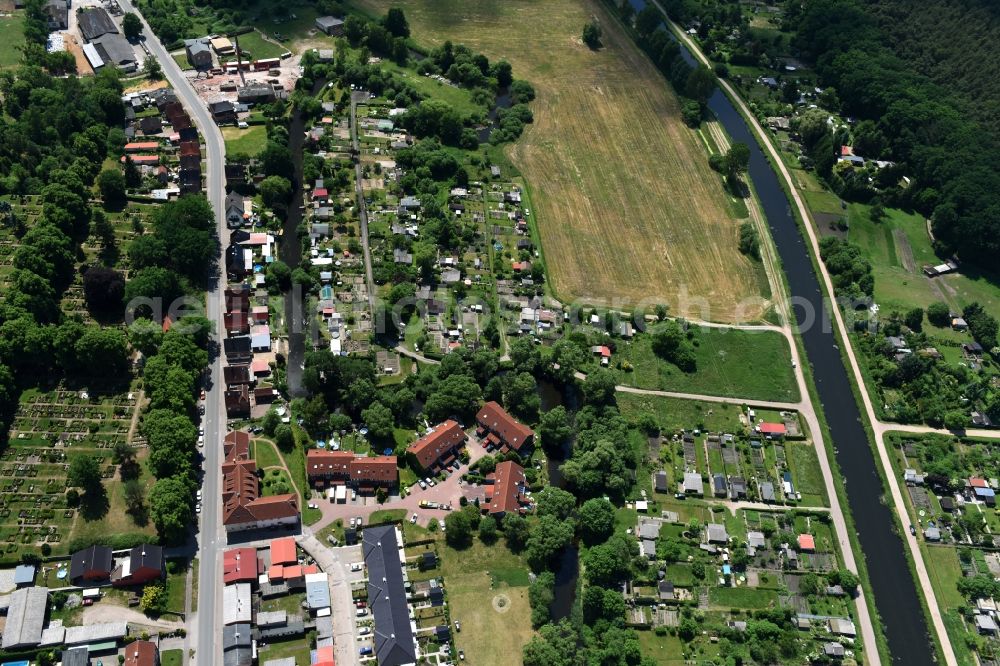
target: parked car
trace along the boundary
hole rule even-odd
[[[426,485],[425,481],[421,480],[419,483],[420,488],[424,491],[427,487],[427,483]]]
[[[83,600],[83,602],[82,602],[84,606],[92,606],[94,602],[93,598],[88,598]]]
[[[359,562],[356,562],[351,564],[351,571],[353,572],[357,572],[362,570],[363,566],[363,564]]]
[[[364,617],[367,613],[367,609],[363,608],[358,608],[356,611],[356,616],[359,617]]]
[[[417,515],[415,512],[411,517],[410,522],[411,524],[415,524],[417,521]]]
[[[359,627],[358,633],[360,636],[364,636],[370,633],[371,631],[371,627],[365,626],[360,628]]]
[[[200,435],[198,438],[198,446],[203,448],[205,440],[204,435]]]
[[[356,607],[359,608],[364,608],[368,607],[366,601],[361,600],[361,601],[356,602]]]
[[[364,646],[359,649],[359,654],[362,656],[366,656],[372,654],[372,650],[373,651],[371,646]]]

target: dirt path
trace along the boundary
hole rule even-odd
[[[144,401],[144,390],[140,390],[136,398],[136,402],[126,439],[127,443],[132,443],[137,429],[139,418],[141,414]]]
[[[151,619],[141,612],[133,609],[105,602],[84,608],[82,615],[82,625],[109,622],[123,622],[168,630],[173,630],[184,626],[184,622],[179,620]]]

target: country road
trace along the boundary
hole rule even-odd
[[[204,500],[198,533],[200,565],[197,619],[188,625],[188,644],[194,644],[194,657],[189,663],[210,666],[223,663],[221,641],[217,640],[222,600],[222,589],[220,585],[221,548],[226,544],[220,518],[221,450],[226,428],[223,399],[222,363],[220,354],[210,361],[210,379],[206,390],[205,413],[202,424],[205,430],[203,494]],[[158,60],[165,76],[197,127],[205,145],[207,197],[215,212],[218,237],[223,247],[228,238],[224,218],[224,202],[225,194],[224,171],[225,148],[220,130],[174,60],[151,30],[142,15],[129,0],[119,0],[122,11],[136,13],[142,21],[144,43],[150,54]],[[225,335],[223,328],[222,309],[225,276],[223,267],[222,274],[210,277],[205,316],[215,324],[215,337],[220,347]]]

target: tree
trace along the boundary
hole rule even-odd
[[[536,570],[540,570],[550,567],[554,562],[557,556],[572,542],[574,531],[572,523],[560,520],[552,515],[543,515],[531,530],[526,544],[527,558],[532,567]]]
[[[647,36],[653,33],[662,23],[662,18],[657,8],[653,4],[648,4],[637,15],[635,21],[635,28],[641,36]]]
[[[951,311],[949,307],[946,303],[938,301],[930,304],[927,308],[926,312],[928,320],[934,325],[940,327],[945,327],[950,326],[951,320]]]
[[[465,511],[466,507],[461,510],[449,513],[445,519],[446,535],[446,540],[449,546],[456,549],[464,549],[469,547],[472,543],[472,532],[474,525],[470,516],[469,512]]]
[[[592,498],[583,503],[578,512],[578,521],[581,537],[586,544],[591,545],[605,541],[613,533],[614,525],[614,507],[608,500],[601,498]]]
[[[676,321],[668,321],[653,334],[652,349],[654,353],[677,366],[681,371],[692,372],[696,369],[696,361],[691,343],[687,340],[684,331]]]
[[[708,99],[711,95],[715,88],[715,78],[711,70],[703,64],[697,66],[691,71],[686,80],[684,92],[686,96],[696,101],[703,107],[707,104]]]
[[[120,329],[91,326],[86,329],[84,333],[77,341],[75,345],[76,354],[82,371],[86,374],[93,376],[100,376],[119,377],[125,374],[128,368],[128,344],[124,334]]]
[[[392,437],[394,425],[394,417],[392,411],[380,402],[374,402],[371,406],[361,412],[362,419],[369,431],[370,436],[375,440],[388,440]]]
[[[142,516],[145,512],[145,486],[137,480],[133,478],[126,481],[123,485],[123,493],[127,512],[134,516]]]
[[[638,547],[635,541],[626,538],[621,535],[615,535],[606,542],[592,547],[587,553],[585,560],[587,580],[593,585],[599,585],[603,587],[613,587],[627,576],[631,560],[638,552]]]
[[[554,599],[555,576],[551,571],[545,571],[538,575],[529,587],[529,601],[532,611],[531,616],[533,628],[538,628],[550,621],[551,617],[550,607]]]
[[[290,425],[286,424],[279,424],[274,430],[274,434],[275,442],[281,451],[291,451],[295,444],[295,439],[293,431]]]
[[[597,50],[601,45],[601,37],[602,31],[596,19],[592,19],[583,27],[582,37],[583,43],[593,50]]]
[[[849,570],[843,569],[833,572],[830,576],[831,583],[838,584],[846,591],[853,594],[857,589],[860,583],[858,576]]]
[[[507,547],[514,552],[520,552],[524,547],[529,536],[529,528],[526,519],[521,515],[514,513],[507,513],[502,520],[502,529]]]
[[[406,18],[404,12],[401,8],[394,7],[389,9],[383,21],[383,27],[391,34],[396,37],[403,38],[408,38],[410,35],[410,29]]]
[[[493,64],[491,70],[492,76],[496,79],[498,87],[502,89],[510,87],[513,81],[512,74],[512,66],[507,60],[500,60]]]
[[[566,521],[574,515],[576,507],[576,499],[572,493],[552,485],[548,485],[536,494],[537,512],[539,516],[552,516],[561,521]]]
[[[585,401],[590,404],[599,405],[610,404],[614,402],[615,384],[614,374],[604,368],[600,368],[587,375],[582,387],[582,391]]]
[[[747,169],[749,164],[750,152],[748,145],[744,143],[738,142],[732,144],[726,154],[725,161],[726,171],[729,178],[735,180],[739,178]]]
[[[522,372],[515,375],[506,376],[504,395],[504,401],[510,412],[516,417],[527,422],[535,422],[540,408],[540,398],[537,392],[537,382],[532,374],[526,372]]]
[[[123,170],[123,174],[126,186],[132,188],[138,187],[142,181],[142,177],[138,167],[130,156],[126,155]]]
[[[149,56],[145,59],[143,70],[147,78],[152,81],[157,81],[163,79],[163,74],[161,66],[158,60],[155,57]]]
[[[67,475],[67,480],[70,485],[84,489],[84,491],[89,492],[100,488],[102,477],[99,460],[93,455],[86,454],[73,457],[70,463]]]
[[[192,523],[191,491],[183,481],[178,478],[172,477],[158,480],[152,488],[149,494],[150,515],[160,535],[167,544],[176,544],[183,541],[188,529]]]
[[[132,12],[128,12],[123,15],[121,26],[123,35],[128,39],[133,40],[138,39],[142,32],[142,24],[138,16]]]
[[[469,417],[475,413],[482,394],[479,385],[469,376],[456,374],[448,377],[439,383],[438,387],[427,398],[424,409],[426,416],[433,422],[440,422],[454,414],[460,417]]]
[[[105,205],[112,206],[120,205],[126,201],[126,187],[125,178],[121,170],[115,167],[102,170],[97,179],[97,184]]]
[[[292,272],[288,265],[279,260],[275,260],[268,265],[266,272],[267,284],[275,285],[282,291],[287,291],[291,285],[291,278]]]
[[[582,653],[584,648],[582,638],[568,619],[562,619],[559,624],[547,624],[541,627],[538,633],[523,647],[523,660],[524,666],[577,666],[588,662]],[[620,663],[616,661],[607,663]]]
[[[904,316],[904,324],[912,330],[916,332],[921,332],[924,314],[923,308],[916,307],[908,311]]]
[[[478,527],[479,539],[486,544],[493,544],[497,540],[498,532],[496,521],[491,515],[485,515],[480,518]]]
[[[761,256],[759,235],[756,228],[752,222],[746,221],[740,225],[738,246],[741,253],[759,260]]]
[[[261,163],[261,169],[265,176],[285,176],[294,172],[294,166],[291,153],[287,146],[282,145],[273,141],[269,141],[262,152],[257,156]]]
[[[537,429],[543,447],[548,451],[561,451],[572,435],[572,431],[567,410],[561,404],[543,413]]]
[[[145,613],[152,615],[157,615],[166,610],[167,598],[166,592],[164,586],[160,584],[149,584],[144,587],[140,602],[140,609]]]
[[[273,209],[284,210],[290,200],[292,193],[292,186],[289,180],[283,176],[273,175],[264,179],[260,184],[260,190],[263,203],[268,207]]]
[[[94,266],[88,268],[83,276],[83,285],[85,302],[92,313],[108,316],[118,316],[122,311],[125,288],[125,279],[121,273],[105,266]]]

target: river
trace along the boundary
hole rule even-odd
[[[794,302],[801,303],[793,308],[801,333],[806,355],[811,365],[822,408],[828,422],[836,459],[845,480],[847,499],[867,566],[877,609],[885,631],[893,663],[912,665],[933,663],[934,651],[915,585],[904,552],[904,543],[895,531],[892,513],[882,500],[884,491],[872,449],[862,424],[862,413],[853,396],[852,387],[833,332],[834,326],[828,319],[818,277],[814,271],[806,244],[792,214],[789,202],[775,173],[743,118],[721,90],[716,90],[709,102],[709,108],[726,130],[733,141],[747,144],[750,149],[749,176],[759,197],[786,274]],[[691,54],[681,45],[681,53],[690,64],[696,64]],[[644,0],[630,0],[637,11],[645,6]],[[817,318],[811,325],[806,325],[813,315]]]

